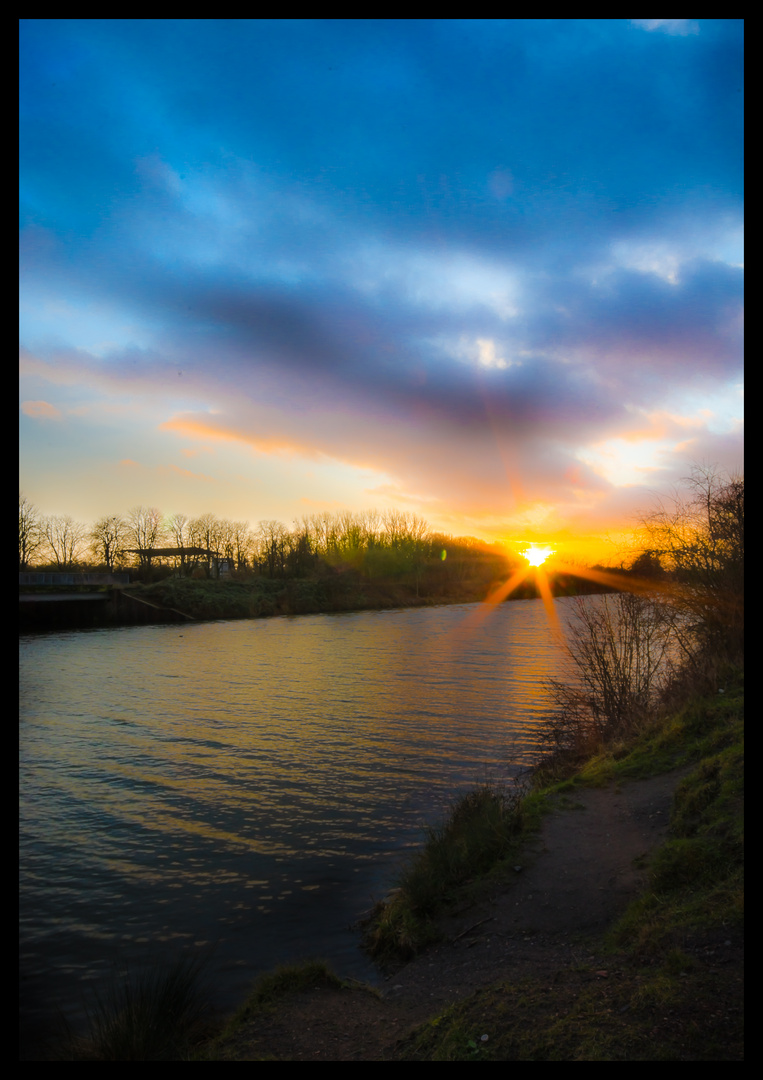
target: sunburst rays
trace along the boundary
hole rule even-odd
[[[521,553],[527,561],[527,566],[518,568],[505,581],[490,592],[477,610],[467,621],[469,625],[482,620],[492,608],[509,598],[530,575],[534,575],[537,588],[543,603],[550,629],[560,644],[565,644],[564,632],[554,603],[550,575],[568,575],[589,580],[597,584],[641,595],[660,593],[666,596],[676,594],[675,586],[653,580],[647,580],[635,576],[614,574],[606,571],[565,563],[553,557],[556,550],[549,545],[533,544]]]

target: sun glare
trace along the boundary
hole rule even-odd
[[[532,545],[520,554],[533,566],[537,567],[544,563],[548,557],[554,553],[554,549],[546,546],[538,546]]]
[[[527,561],[525,565],[516,567],[504,582],[494,586],[478,609],[466,622],[470,623],[480,620],[493,608],[507,599],[529,578],[534,579],[547,616],[550,629],[559,642],[564,643],[564,634],[554,602],[554,585],[561,575],[586,579],[597,584],[610,587],[619,592],[626,590],[635,594],[652,595],[656,592],[671,592],[671,587],[665,584],[632,576],[615,575],[604,570],[564,562],[559,556],[555,547],[540,542],[530,544],[518,553]],[[555,556],[550,565],[546,562],[551,556]]]

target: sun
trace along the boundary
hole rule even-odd
[[[547,546],[537,546],[533,544],[520,554],[529,562],[531,566],[539,567],[554,553],[554,549]]]
[[[556,556],[557,549],[545,543],[532,543],[520,552],[528,565],[517,567],[505,582],[493,588],[482,603],[474,618],[481,618],[490,608],[506,600],[532,573],[544,605],[550,629],[560,642],[564,643],[564,634],[554,603],[552,588],[553,578],[560,574],[583,578],[599,584],[612,587],[619,592],[625,590],[637,594],[652,595],[656,592],[671,592],[671,586],[635,577],[616,576],[603,570],[568,564],[556,557],[552,560],[552,566],[545,565],[551,556]]]

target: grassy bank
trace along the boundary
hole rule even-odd
[[[737,924],[742,917],[744,728],[743,723],[743,671],[729,668],[721,677],[725,685],[711,694],[693,698],[635,734],[605,743],[580,767],[575,753],[559,754],[536,771],[531,788],[523,793],[487,784],[460,798],[443,824],[427,830],[424,844],[403,867],[393,894],[374,911],[366,938],[370,953],[384,962],[404,961],[436,938],[435,915],[457,899],[463,883],[511,859],[557,796],[580,787],[651,776],[693,763],[694,769],[678,788],[671,826],[673,837],[659,852],[653,865],[653,888],[633,909],[618,932],[618,940],[642,950],[651,932],[656,947],[662,946],[664,933],[713,919],[720,925],[726,918]]]
[[[477,576],[460,581],[453,579],[436,582],[418,579],[415,575],[369,578],[350,568],[327,568],[311,577],[286,578],[250,577],[246,580],[169,578],[154,583],[129,586],[129,591],[141,599],[185,614],[196,619],[239,618],[386,609],[401,607],[481,602],[496,584],[490,577]],[[554,595],[570,595],[611,590],[568,576],[550,581]],[[539,596],[534,580],[529,580],[513,594],[512,599],[525,599]]]
[[[416,590],[402,583],[386,582],[368,583],[352,572],[321,577],[301,579],[273,579],[259,577],[246,581],[172,578],[149,585],[138,585],[129,587],[137,596],[164,607],[174,609],[199,620],[249,618],[390,608],[423,604],[428,601],[416,595]]]
[[[669,838],[652,857],[648,886],[600,942],[599,956],[606,956],[605,972],[584,964],[560,971],[554,981],[504,982],[483,990],[422,1025],[398,1050],[403,1060],[741,1060],[743,1049],[741,954],[743,938],[743,671],[728,667],[714,692],[695,696],[642,732],[601,747],[580,769],[556,760],[553,779],[542,772],[519,812],[523,830],[537,822],[537,813],[557,795],[581,787],[650,776],[688,764],[692,769],[676,789]],[[437,924],[406,885],[407,870],[387,912],[377,912],[377,936],[385,939],[384,955],[410,956],[411,942],[433,940]],[[703,961],[721,953],[728,961],[720,966]]]

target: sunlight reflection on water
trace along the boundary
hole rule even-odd
[[[216,943],[212,968],[222,1004],[234,1004],[253,975],[281,960],[319,952],[347,973],[373,977],[348,924],[390,886],[399,852],[419,840],[421,822],[434,818],[454,791],[482,779],[510,756],[517,764],[535,750],[535,726],[546,705],[540,682],[559,671],[560,658],[539,600],[501,604],[482,621],[467,620],[475,605],[46,634],[21,639],[21,892],[22,992],[27,1009],[72,1003],[72,984],[99,981],[126,953],[137,966],[160,947]]]

